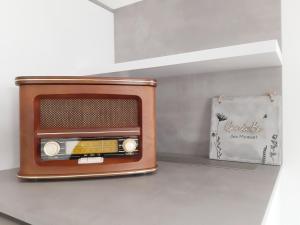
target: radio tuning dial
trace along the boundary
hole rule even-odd
[[[136,150],[137,146],[137,144],[135,140],[130,138],[129,138],[125,140],[124,141],[122,145],[122,146],[124,150],[125,151],[129,153],[134,152]]]
[[[60,150],[60,146],[57,142],[51,141],[49,142],[48,142],[45,144],[43,149],[45,154],[48,156],[54,156],[58,154]]]

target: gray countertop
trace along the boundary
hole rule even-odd
[[[84,224],[127,225],[211,225],[257,225],[261,224],[280,167],[211,161],[206,161],[190,163],[167,162],[159,161],[159,169],[156,174],[125,177],[77,180],[26,182],[22,182],[15,177],[17,169],[0,171],[0,212],[31,224],[44,225],[69,225]]]

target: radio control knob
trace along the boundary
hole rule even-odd
[[[54,156],[58,154],[60,150],[60,146],[57,142],[51,141],[49,142],[48,142],[45,144],[43,149],[45,154],[48,156]]]
[[[130,138],[129,138],[125,140],[124,141],[122,145],[122,146],[125,152],[126,152],[130,153],[135,151],[137,147],[137,144],[135,140]]]

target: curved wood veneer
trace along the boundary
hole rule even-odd
[[[108,77],[64,76],[50,76],[40,77],[25,76],[16,78],[16,83],[19,87],[20,105],[20,168],[18,177],[25,179],[56,179],[88,177],[116,176],[143,173],[150,173],[156,171],[156,109],[155,98],[156,80],[150,79],[143,79]],[[83,98],[96,98],[105,99],[109,98],[124,99],[129,98],[138,99],[137,126],[128,125],[119,127],[83,127],[55,127],[47,129],[40,126],[41,121],[40,112],[40,103],[41,95],[43,98],[60,99],[64,98],[68,99],[76,97]],[[119,136],[123,137],[137,136],[140,142],[139,147],[140,154],[131,156],[106,158],[101,163],[81,164],[75,160],[41,160],[41,138],[50,138],[97,137],[101,138],[103,136],[109,136],[114,137]],[[75,106],[71,109],[77,112],[70,112],[70,116],[80,113],[84,113],[84,108],[79,112]],[[57,116],[57,114],[50,114]]]
[[[70,179],[89,178],[106,177],[115,176],[119,176],[134,175],[143,174],[154,173],[157,171],[157,167],[154,168],[146,169],[132,171],[112,172],[101,173],[91,174],[84,174],[64,175],[56,175],[36,176],[31,176],[23,175],[25,176],[19,175],[16,176],[21,179],[32,180],[46,180],[65,179]]]
[[[77,84],[86,85],[90,84],[107,85],[127,85],[156,86],[157,84],[156,80],[154,79],[149,79],[145,78],[141,79],[135,78],[106,77],[101,77],[91,76],[87,77],[83,76],[20,76],[15,78],[15,81],[16,85],[35,84]]]

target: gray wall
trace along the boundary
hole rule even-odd
[[[281,68],[268,68],[264,69],[257,69],[205,74],[199,74],[180,77],[166,77],[158,78],[157,99],[157,119],[158,153],[166,153],[190,155],[204,157],[208,157],[209,149],[209,137],[211,110],[211,98],[220,95],[237,96],[258,95],[262,95],[271,90],[276,90],[280,95],[281,91]]]
[[[223,46],[242,43],[273,39],[280,39],[281,32],[280,11],[280,0],[145,0],[127,7],[121,8],[115,11],[115,54],[117,63],[118,62],[165,55],[218,47]]]
[[[280,19],[280,0],[152,0],[145,0],[141,2],[115,11],[115,53],[117,61],[125,61],[198,50],[249,42],[273,39],[280,39],[281,32]],[[211,103],[211,98],[220,95],[238,96],[255,95],[261,95],[272,89],[281,94],[281,68],[265,68],[248,70],[203,74],[195,74],[179,77],[160,77],[158,73],[152,77],[158,78],[157,99],[157,116],[158,152],[164,156],[173,156],[179,154],[190,156],[208,157],[209,149],[209,138]]]

